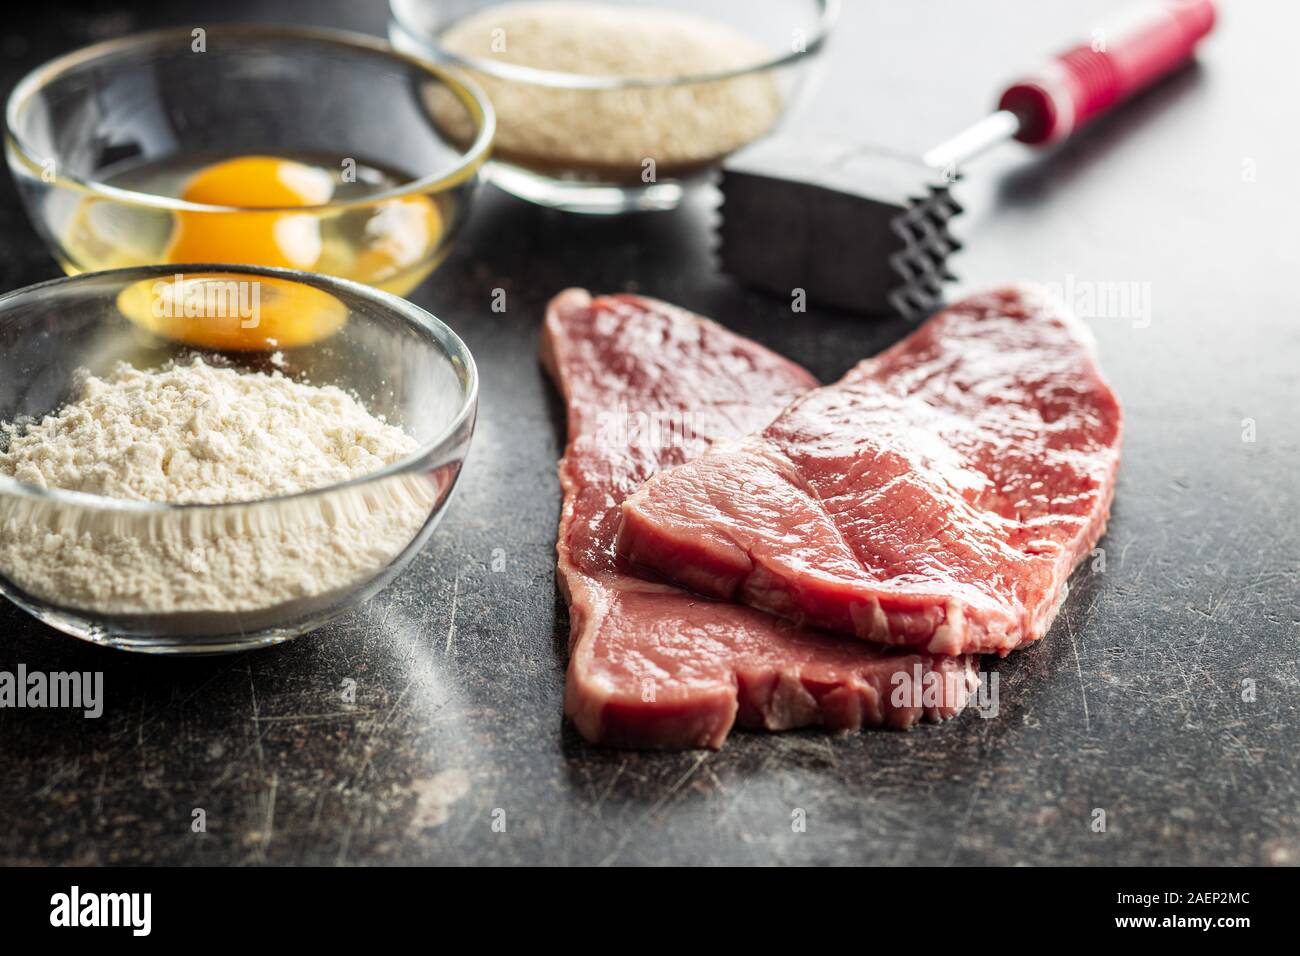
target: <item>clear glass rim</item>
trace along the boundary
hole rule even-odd
[[[206,503],[176,503],[117,498],[87,492],[34,486],[0,474],[0,492],[33,500],[59,502],[88,509],[149,514],[204,511],[264,505],[310,499],[344,490],[360,488],[401,474],[421,472],[452,449],[458,432],[475,412],[479,383],[475,361],[467,346],[451,328],[429,312],[400,297],[360,283],[336,277],[281,268],[219,264],[151,265],[93,272],[55,278],[0,295],[0,324],[5,321],[5,311],[16,302],[56,287],[65,287],[110,278],[121,278],[121,288],[142,280],[173,277],[179,270],[266,277],[297,282],[367,300],[431,334],[446,350],[447,363],[462,362],[465,373],[456,411],[440,432],[408,455],[372,473],[298,492],[237,501]]]
[[[666,77],[634,77],[605,74],[578,74],[548,70],[457,54],[445,47],[437,36],[426,34],[407,21],[398,8],[404,6],[403,0],[388,0],[393,24],[404,34],[439,59],[454,63],[458,66],[502,79],[549,87],[586,90],[613,90],[652,87],[672,87],[696,85],[753,75],[792,64],[805,57],[817,53],[825,43],[840,14],[841,0],[813,0],[817,8],[816,25],[803,51],[792,51],[748,66],[717,72]]]
[[[93,179],[56,172],[55,181],[61,185],[133,205],[170,210],[218,213],[314,213],[367,207],[377,203],[418,194],[449,189],[473,176],[488,158],[495,137],[496,115],[487,97],[471,79],[420,58],[401,53],[378,39],[349,31],[280,25],[224,24],[207,28],[208,36],[236,40],[291,40],[330,44],[396,61],[429,76],[446,86],[468,110],[477,127],[475,137],[449,169],[431,173],[400,186],[355,199],[305,206],[281,207],[248,207],[195,203],[168,196],[116,187]],[[136,33],[87,46],[47,61],[24,76],[11,92],[5,107],[5,137],[12,151],[33,169],[40,169],[45,158],[19,134],[20,113],[32,97],[70,71],[104,57],[156,48],[168,43],[192,40],[189,28],[168,28]]]

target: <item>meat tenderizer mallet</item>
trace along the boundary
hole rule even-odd
[[[962,210],[949,191],[960,165],[994,145],[1013,138],[1030,145],[1053,145],[1190,61],[1199,41],[1212,30],[1216,15],[1213,0],[1147,0],[1112,27],[1098,31],[1093,42],[1077,45],[1005,90],[994,113],[918,158],[847,145],[814,147],[777,138],[741,152],[724,163],[721,184],[723,200],[719,253],[722,269],[746,283],[784,296],[799,288],[819,304],[867,313],[927,314],[941,302],[943,281],[953,279],[945,260],[961,247],[948,231],[948,221]]]

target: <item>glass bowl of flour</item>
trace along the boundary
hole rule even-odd
[[[169,654],[220,653],[276,644],[311,630],[370,597],[394,578],[428,540],[451,498],[473,434],[478,376],[466,345],[440,321],[405,300],[353,282],[285,270],[220,266],[151,266],[56,279],[0,297],[0,592],[43,622],[78,638],[127,650]]]

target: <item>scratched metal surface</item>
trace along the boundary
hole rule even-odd
[[[588,748],[561,719],[566,618],[552,572],[561,412],[534,359],[542,303],[563,285],[642,290],[701,310],[793,357],[827,380],[904,333],[904,327],[814,312],[799,317],[712,274],[708,260],[709,196],[676,215],[625,221],[570,220],[489,193],[457,253],[414,298],[457,327],[479,359],[483,382],[481,424],[457,502],[433,541],[391,589],[337,623],[281,649],[209,661],[161,661],[106,652],[59,636],[8,605],[0,609],[0,669],[103,670],[107,703],[98,721],[63,712],[0,710],[0,861],[107,863],[705,863],[1280,863],[1300,861],[1300,760],[1297,756],[1300,529],[1299,357],[1293,278],[1300,266],[1293,183],[1300,136],[1261,91],[1291,83],[1296,11],[1281,3],[1237,5],[1196,69],[1075,145],[1033,166],[1013,147],[973,168],[964,192],[970,248],[955,264],[972,286],[1020,277],[1075,284],[1137,281],[1150,297],[1150,319],[1093,317],[1101,356],[1127,408],[1127,444],[1103,572],[1083,571],[1049,639],[992,667],[1000,676],[1000,713],[904,733],[736,735],[720,753],[636,754]],[[1008,67],[1088,26],[1117,2],[869,3],[853,0],[820,96],[798,125],[919,150],[978,114]],[[0,54],[5,88],[38,61],[99,35],[146,25],[242,16],[382,29],[382,13],[359,4],[167,4],[114,16],[87,4],[7,23]],[[0,187],[0,287],[10,289],[57,274],[6,183]],[[494,287],[508,290],[506,314],[487,308]],[[207,833],[190,832],[193,809],[206,810]],[[358,682],[355,705],[340,701],[345,679]],[[1090,830],[1094,808],[1107,811],[1106,833]],[[1243,419],[1255,420],[1256,442],[1243,442]],[[805,811],[806,832],[794,832],[791,813]]]

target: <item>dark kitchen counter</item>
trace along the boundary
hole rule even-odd
[[[1078,142],[1036,162],[1015,146],[972,164],[962,190],[968,248],[953,264],[971,287],[1022,278],[1058,283],[1086,315],[1099,283],[1135,283],[1137,309],[1087,317],[1127,415],[1126,447],[1103,569],[1084,569],[1048,639],[999,663],[999,712],[905,732],[735,734],[722,752],[630,753],[589,748],[561,718],[567,615],[553,583],[562,411],[535,359],[543,303],[562,286],[644,291],[705,313],[793,358],[827,380],[906,333],[906,326],[811,310],[802,317],[713,273],[708,248],[714,198],[706,191],[678,213],[621,220],[566,218],[486,190],[456,253],[412,298],[451,324],[470,344],[483,374],[480,425],[457,499],[431,542],[389,590],[334,624],[284,647],[235,657],[173,662],[107,651],[59,635],[6,603],[0,610],[0,670],[103,670],[107,705],[97,721],[65,711],[0,710],[0,862],[149,863],[911,863],[1300,863],[1300,336],[1296,178],[1300,131],[1294,120],[1296,7],[1279,1],[1232,5],[1200,62]],[[819,92],[791,133],[825,130],[918,151],[983,113],[1000,80],[1037,54],[1088,30],[1124,2],[851,2]],[[165,23],[200,26],[216,17],[328,23],[382,32],[380,4],[227,2],[136,5],[134,14],[107,14],[91,3],[7,14],[0,52],[3,90],[42,59],[105,35]],[[0,189],[0,291],[54,277],[59,271],[28,223],[6,175]],[[490,311],[496,287],[507,290],[507,312]],[[207,833],[190,831],[195,808],[206,811]],[[1106,832],[1090,828],[1095,808],[1106,810]],[[355,704],[342,701],[345,681],[356,681]]]

